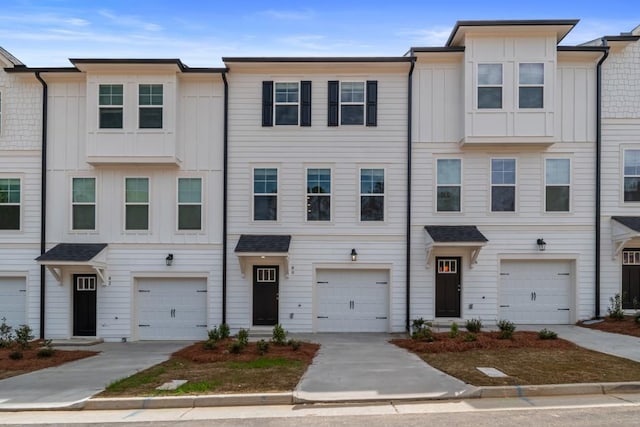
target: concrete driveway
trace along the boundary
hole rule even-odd
[[[130,375],[168,359],[169,354],[192,343],[180,340],[180,342],[147,342],[105,343],[77,349],[102,352],[95,356],[27,374],[0,380],[0,410],[34,408],[54,408],[67,407],[83,401],[101,391],[111,382]],[[64,349],[74,349],[74,347],[66,347]]]

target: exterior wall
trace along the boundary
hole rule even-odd
[[[289,250],[289,277],[280,271],[279,321],[289,331],[313,331],[314,272],[319,265],[334,264],[339,268],[351,268],[354,264],[391,269],[390,314],[389,331],[404,331],[405,293],[404,252],[403,248],[406,212],[406,171],[407,81],[408,65],[392,73],[377,73],[364,64],[355,72],[311,72],[293,69],[286,74],[279,72],[269,73],[267,64],[261,73],[230,72],[229,123],[229,168],[228,305],[228,321],[232,329],[251,327],[252,321],[252,274],[249,269],[243,278],[234,248],[241,234],[291,234],[292,238]],[[312,127],[285,126],[261,127],[261,81],[312,81]],[[378,80],[377,127],[353,126],[327,127],[327,83],[331,80],[354,81]],[[332,168],[332,220],[326,223],[306,221],[306,167]],[[252,221],[252,168],[265,167],[278,167],[278,221]],[[365,167],[385,168],[385,220],[380,222],[360,222],[359,169]],[[273,265],[282,259],[258,258],[249,262]],[[352,247],[358,251],[358,260],[355,264],[349,259]]]

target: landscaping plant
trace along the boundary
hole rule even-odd
[[[468,332],[474,333],[478,333],[481,331],[482,327],[482,323],[480,319],[470,319],[466,321],[465,328],[466,328]]]
[[[292,348],[293,351],[298,351],[301,346],[301,342],[298,340],[291,339],[288,341],[288,345]]]
[[[553,331],[546,328],[540,330],[538,334],[539,338],[543,340],[548,340],[557,339],[557,333]]]
[[[616,293],[614,297],[610,297],[610,305],[607,309],[608,315],[611,319],[620,320],[624,319],[624,311],[622,307],[622,298],[620,294]]]
[[[21,325],[15,332],[15,336],[16,334],[15,340],[23,351],[29,347],[29,342],[35,338],[32,333],[32,329],[27,325]]]
[[[219,327],[218,332],[219,330],[220,339],[226,339],[230,337],[230,328],[227,323],[222,323]]]
[[[263,355],[268,352],[269,348],[269,343],[263,339],[259,340],[261,341],[256,342],[257,349],[259,354],[262,355]]]
[[[516,328],[513,322],[511,322],[505,319],[503,319],[497,322],[497,327],[499,328],[499,332],[498,337],[501,339],[512,339],[514,332]]]
[[[274,344],[279,345],[285,345],[286,341],[287,331],[285,331],[281,324],[278,324],[274,326],[272,334],[272,338],[271,340]]]
[[[456,338],[459,334],[459,327],[457,323],[455,322],[453,322],[450,327],[449,336],[451,338]]]
[[[432,323],[425,321],[423,318],[413,319],[412,326],[412,330],[413,332],[411,336],[413,340],[422,340],[430,342],[434,340],[433,334],[431,329]]]
[[[13,328],[6,323],[6,319],[4,316],[0,325],[0,348],[5,348],[10,347],[14,339],[12,330]]]
[[[249,331],[245,329],[240,329],[237,334],[237,343],[242,347],[244,347],[248,345],[249,337]]]

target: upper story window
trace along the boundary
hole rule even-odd
[[[162,128],[163,124],[163,84],[140,84],[139,87],[138,101],[139,107],[139,128],[144,129],[150,128],[155,129]]]
[[[378,86],[377,81],[370,80],[365,82],[350,82],[328,81],[328,126],[349,125],[358,125],[377,126],[377,100]]]
[[[99,129],[123,129],[123,84],[101,84],[99,87]]]
[[[200,230],[202,227],[202,178],[178,178],[178,230]]]
[[[521,63],[519,66],[519,108],[543,108],[544,79],[544,63]]]
[[[257,221],[261,220],[272,221],[277,221],[277,199],[278,185],[277,168],[254,168],[253,191],[253,204],[254,212],[253,219]]]
[[[570,212],[570,192],[571,180],[570,159],[562,158],[555,158],[553,159],[546,159],[545,166],[545,208],[546,212]]]
[[[360,221],[384,221],[384,204],[385,186],[384,169],[361,169],[360,174]]]
[[[0,230],[20,230],[21,204],[21,180],[18,178],[0,178]]]
[[[461,176],[461,159],[437,159],[437,203],[436,210],[439,212],[461,212],[461,189],[462,185]]]
[[[149,230],[149,178],[125,178],[125,230]]]
[[[480,109],[498,109],[502,108],[502,97],[503,71],[502,64],[478,64],[478,80],[477,107]]]
[[[72,230],[96,230],[96,182],[95,178],[72,178]]]
[[[290,125],[311,126],[311,81],[291,82],[284,82],[262,81],[262,126],[269,127],[274,125],[274,117],[275,119],[275,125]]]
[[[307,213],[307,221],[331,221],[331,170],[327,168],[311,168],[307,170],[307,195],[306,199]]]
[[[628,149],[630,150],[624,150],[624,169],[623,173],[624,185],[624,202],[633,202],[640,201],[640,150]]]
[[[516,185],[516,159],[491,159],[491,212],[515,212]]]

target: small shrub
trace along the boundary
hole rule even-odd
[[[451,338],[456,338],[459,334],[459,327],[457,323],[455,322],[453,322],[450,327],[449,336]]]
[[[465,342],[473,342],[477,340],[476,334],[469,332],[464,335],[463,340]]]
[[[301,346],[301,342],[298,340],[290,339],[287,344],[291,347],[293,351],[298,351]]]
[[[209,339],[203,343],[203,348],[206,350],[213,350],[217,349],[218,344],[216,343],[218,342],[211,339]]]
[[[259,354],[262,355],[263,355],[268,352],[269,348],[269,343],[263,339],[257,342],[256,343],[257,349]]]
[[[411,339],[418,340],[430,342],[434,341],[434,337],[431,329],[432,323],[425,321],[423,318],[413,319],[412,326],[412,331]]]
[[[543,329],[538,332],[539,339],[546,340],[557,339],[557,333],[553,331],[546,328]]]
[[[229,324],[223,323],[219,326],[218,330],[219,330],[220,339],[226,339],[230,337],[230,329],[228,325]]]
[[[9,358],[12,360],[19,360],[23,358],[23,353],[20,351],[14,351],[9,354]]]
[[[237,354],[241,353],[241,352],[246,345],[241,344],[241,342],[239,341],[235,341],[231,343],[228,348],[229,352],[233,354]]]
[[[610,305],[607,309],[608,315],[611,319],[620,320],[624,319],[624,311],[622,307],[622,298],[620,294],[616,293],[614,297],[610,297]]]
[[[474,333],[478,333],[481,331],[482,327],[482,323],[480,319],[471,319],[466,321],[465,327],[468,332]]]
[[[279,345],[285,345],[286,341],[287,331],[285,331],[283,327],[279,324],[278,324],[274,326],[272,334],[272,338],[271,340],[274,344]]]
[[[16,337],[15,340],[18,344],[23,350],[29,348],[29,342],[35,338],[32,334],[32,329],[27,325],[21,325],[15,332]]]
[[[503,319],[497,322],[497,326],[499,329],[498,339],[511,339],[516,328],[513,322]]]
[[[209,341],[217,342],[218,341],[221,339],[221,335],[219,330],[218,327],[214,327],[214,328],[208,331],[208,335]]]
[[[38,350],[37,355],[38,358],[48,358],[53,356],[55,352],[54,348],[48,347],[43,347]]]
[[[6,323],[6,317],[3,317],[0,326],[0,348],[10,347],[13,342],[14,338],[12,330],[14,329]]]
[[[249,341],[249,331],[245,329],[240,329],[237,334],[237,342],[243,347],[247,346]]]

